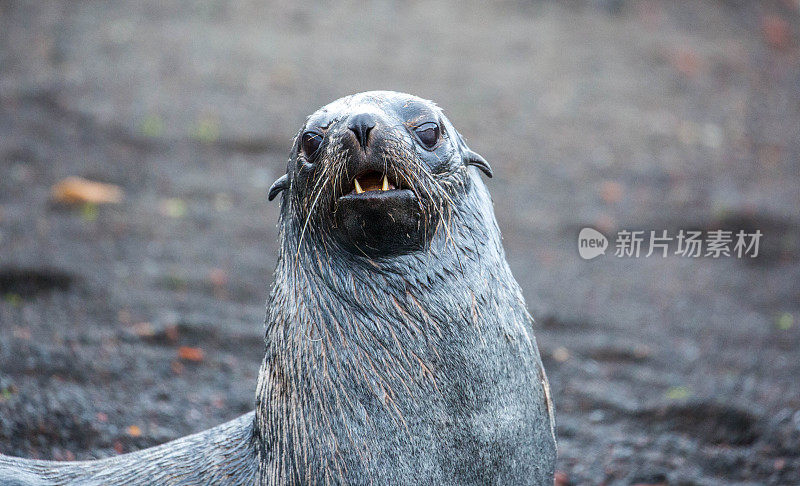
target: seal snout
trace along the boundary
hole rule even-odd
[[[345,178],[345,187],[340,188],[340,196],[372,198],[379,192],[393,191],[403,188],[407,188],[407,184],[400,184],[403,177],[399,175],[394,159],[396,153],[390,155],[387,151],[387,139],[390,135],[387,131],[388,123],[384,116],[367,111],[358,111],[347,117],[342,125],[347,128],[339,133],[344,147],[348,150],[349,156],[343,168],[343,173],[352,175]]]
[[[350,117],[348,124],[349,131],[352,131],[355,136],[358,143],[362,149],[366,150],[369,140],[370,131],[375,127],[376,123],[374,116],[369,113],[360,113]]]

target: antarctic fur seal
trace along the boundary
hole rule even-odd
[[[267,307],[265,353],[258,380],[255,412],[209,430],[150,449],[99,461],[64,463],[0,457],[0,481],[16,478],[18,484],[377,484],[552,484],[556,454],[553,411],[546,378],[521,292],[507,265],[489,194],[478,173],[492,174],[488,162],[471,150],[436,104],[407,94],[379,91],[352,95],[333,102],[311,115],[296,137],[285,173],[270,189],[270,200],[281,194],[280,254]]]

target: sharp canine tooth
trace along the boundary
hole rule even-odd
[[[387,175],[384,175],[382,185],[382,190],[385,191],[389,190],[388,180]]]
[[[364,192],[359,183],[357,179],[355,179],[355,189],[357,194],[360,194]]]

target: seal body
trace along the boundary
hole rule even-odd
[[[552,484],[556,454],[553,411],[548,385],[522,294],[506,262],[490,197],[478,171],[492,175],[488,163],[471,149],[435,104],[410,95],[391,92],[370,92],[339,99],[310,116],[296,137],[285,173],[270,189],[270,200],[281,194],[280,255],[267,308],[265,351],[257,386],[255,412],[218,427],[158,447],[100,461],[65,463],[0,457],[0,484]]]
[[[434,104],[397,93],[371,92],[338,101],[309,118],[306,129],[326,126],[326,144],[309,147],[319,152],[313,160],[298,149],[289,163],[281,216],[282,248],[267,318],[267,351],[260,375],[255,427],[261,443],[260,476],[265,484],[329,482],[359,484],[552,484],[555,459],[552,406],[546,379],[521,292],[506,263],[489,193],[471,163],[476,157]],[[375,171],[394,175],[384,187],[396,187],[395,191],[378,189],[354,195],[374,194],[359,205],[347,206],[342,202],[353,185],[338,176],[343,173],[356,180]],[[415,139],[414,127],[436,122],[441,131],[439,143],[430,148]],[[372,114],[373,134],[366,144],[353,134],[353,119],[364,113]],[[371,234],[386,230],[385,214],[395,208],[398,212],[390,217],[403,230],[388,236]],[[406,188],[412,191],[416,202],[409,206],[404,194],[389,202],[381,197]],[[340,153],[356,154],[344,159],[336,161]],[[350,217],[356,224],[342,225]]]

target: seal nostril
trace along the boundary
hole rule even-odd
[[[371,114],[365,113],[358,114],[351,117],[348,123],[348,127],[355,135],[358,142],[362,148],[366,148],[370,130],[375,127],[375,119]]]

